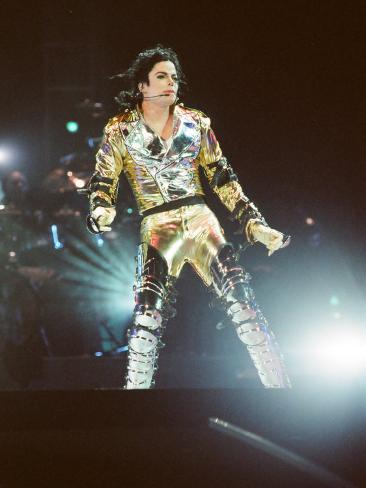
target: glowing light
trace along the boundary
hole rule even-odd
[[[74,185],[78,188],[82,188],[84,187],[86,182],[83,180],[79,178],[74,178],[73,181]]]
[[[4,164],[9,162],[11,158],[12,154],[10,150],[6,148],[2,147],[0,147],[0,164]]]
[[[68,177],[73,184],[74,184],[76,188],[84,188],[86,184],[86,180],[74,176],[72,171],[68,171],[67,174]]]
[[[321,332],[316,332],[316,343],[308,345],[307,354],[307,361],[319,372],[325,374],[339,377],[344,375],[347,376],[366,370],[366,333],[358,327],[347,325],[337,324],[337,326],[330,327]]]
[[[95,235],[95,237],[97,244],[98,247],[102,247],[104,245],[104,241],[103,238],[98,235]]]
[[[305,223],[310,226],[314,225],[315,224],[315,220],[313,218],[309,217],[308,216],[305,220]]]
[[[79,124],[75,121],[68,121],[66,124],[66,128],[68,132],[73,133],[74,133],[78,132],[79,128]]]
[[[329,302],[331,306],[338,306],[339,304],[339,300],[337,296],[333,295],[330,299],[331,300]]]
[[[109,324],[118,337],[122,330],[121,325],[130,318],[135,305],[134,300],[133,288],[135,271],[135,262],[134,258],[136,242],[127,240],[123,249],[118,239],[110,239],[109,233],[104,236],[90,236],[91,242],[86,242],[84,233],[71,235],[66,233],[65,241],[67,245],[60,254],[63,264],[63,278],[73,284],[72,291],[74,298],[78,293],[81,300],[88,300],[91,314],[100,312],[100,304],[103,303],[104,311]]]
[[[0,205],[0,210],[4,210],[5,209],[5,205]]]
[[[61,249],[64,247],[63,245],[60,241],[58,235],[58,230],[57,225],[53,224],[52,226],[51,224],[51,233],[53,241],[54,249]]]
[[[127,208],[127,214],[130,215],[133,213],[133,209],[131,208]]]

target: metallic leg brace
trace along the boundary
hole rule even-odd
[[[284,362],[274,335],[270,329],[267,321],[260,310],[256,302],[254,293],[249,284],[251,278],[237,262],[234,250],[230,244],[226,244],[217,255],[211,266],[215,290],[224,304],[228,315],[236,329],[239,339],[245,344],[259,375],[261,381],[266,388],[290,388],[291,384],[285,369]]]
[[[172,304],[175,300],[174,278],[168,276],[168,267],[166,261],[155,248],[144,243],[139,246],[137,260],[135,295],[134,323],[128,332],[128,341],[129,347],[127,371],[125,389],[148,389],[154,385],[154,374],[157,369],[157,361],[160,348],[164,346],[161,340],[166,320],[175,315],[175,310]]]

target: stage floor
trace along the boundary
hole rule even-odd
[[[359,487],[364,486],[361,481],[366,475],[364,456],[366,445],[366,400],[365,391],[344,388],[332,389],[270,390],[246,388],[209,390],[198,389],[134,391],[111,390],[0,392],[0,486],[5,488],[31,486],[84,487],[88,486],[123,487],[151,486],[156,487],[188,486],[241,487],[287,487],[352,486],[348,484],[334,485],[325,484],[310,473],[262,450],[213,430],[209,426],[209,418],[219,418],[231,423],[302,456]]]

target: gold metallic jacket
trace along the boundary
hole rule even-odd
[[[260,213],[244,194],[242,189],[236,178],[219,184],[212,184],[218,171],[219,161],[224,172],[226,167],[233,173],[222,154],[219,144],[210,125],[210,119],[198,110],[187,108],[180,104],[174,106],[173,136],[169,144],[158,136],[145,122],[140,109],[130,110],[111,119],[105,127],[103,140],[96,156],[97,163],[91,182],[98,181],[90,186],[91,194],[90,198],[92,207],[102,204],[106,206],[116,204],[119,176],[123,170],[128,180],[142,215],[148,209],[184,198],[194,196],[205,196],[200,180],[199,167],[202,168],[212,188],[229,211],[233,213],[234,218],[246,224],[250,217],[264,221]]]

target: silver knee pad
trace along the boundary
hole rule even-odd
[[[228,303],[227,313],[229,317],[230,317],[234,324],[240,324],[245,321],[250,319],[254,319],[256,316],[256,312],[248,302],[240,302]]]
[[[144,308],[138,308],[135,312],[135,321],[134,319],[135,324],[149,329],[156,330],[162,326],[162,316],[158,310],[142,307]]]

